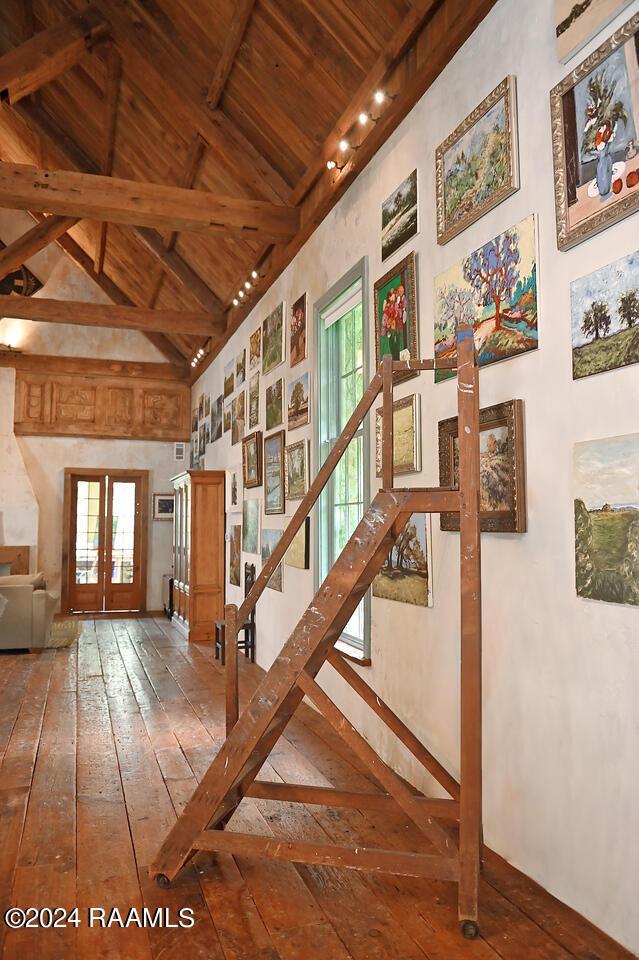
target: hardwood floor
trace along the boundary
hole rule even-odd
[[[456,888],[451,884],[223,856],[197,855],[168,891],[148,881],[147,864],[222,742],[224,726],[223,673],[213,658],[212,644],[189,644],[163,619],[84,621],[81,639],[72,649],[0,656],[0,899],[3,916],[7,906],[79,908],[78,928],[0,930],[4,960],[96,958],[131,960],[279,960],[456,960],[467,957],[482,960],[618,960],[632,956],[494,855],[488,853],[481,889],[481,940],[463,941],[456,918]],[[337,843],[359,838],[366,845],[421,849],[423,842],[403,815],[249,800],[244,801],[231,822],[235,828],[260,834]],[[317,713],[303,706],[270,757],[261,777],[357,790],[377,788],[373,780]],[[124,918],[130,908],[167,908],[174,924],[181,908],[191,909],[196,922],[189,928],[89,926],[87,908],[103,907],[105,922],[115,906]],[[240,657],[243,700],[253,691],[263,672]]]

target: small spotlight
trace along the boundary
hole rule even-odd
[[[240,299],[244,298],[244,292],[241,288],[238,292],[238,295]]]
[[[191,366],[194,367],[196,366],[196,361],[195,359],[191,361]]]
[[[197,357],[200,358],[203,356],[204,356],[204,351],[201,347],[198,351]]]
[[[349,148],[349,144],[347,140],[343,139],[339,141],[339,148],[341,152],[346,152]]]
[[[326,166],[327,170],[332,171],[337,165],[335,161],[333,160],[329,160],[326,162]]]
[[[385,95],[384,91],[380,90],[377,90],[374,95],[374,99],[377,104],[379,104],[383,103],[385,99]]]
[[[239,301],[237,297],[235,297],[232,302],[234,304],[232,305],[236,307],[239,305]]]
[[[366,125],[369,120],[370,119],[368,114],[362,111],[359,115],[358,120],[359,120],[359,124],[363,126]]]
[[[246,282],[245,280],[244,286],[246,290],[250,290],[252,286],[250,282],[247,280]]]
[[[251,276],[253,280],[257,280],[259,276],[258,272],[255,270],[254,269],[251,273]]]

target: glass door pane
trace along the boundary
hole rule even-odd
[[[99,580],[100,556],[101,547],[100,536],[101,486],[99,481],[82,480],[77,482],[76,493],[75,584],[97,584]]]
[[[133,584],[135,530],[136,483],[132,481],[114,481],[112,489],[111,532],[111,583],[116,584]]]
[[[146,586],[143,582],[142,539],[147,524],[142,525],[141,479],[134,475],[130,477],[119,475],[115,477],[107,477],[107,501],[106,510],[108,537],[106,546],[105,609],[112,611],[130,611],[142,609],[145,604]]]

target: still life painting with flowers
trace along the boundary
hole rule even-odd
[[[378,365],[386,354],[391,354],[394,361],[418,359],[416,299],[415,254],[411,253],[378,280],[374,285],[376,320],[375,336],[376,350],[376,362]],[[415,375],[411,373],[396,376],[396,382]]]
[[[551,92],[558,242],[560,250],[568,248],[639,208],[639,15],[636,15]]]

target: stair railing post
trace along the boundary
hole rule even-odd
[[[480,518],[479,378],[472,326],[463,326],[457,330],[458,380],[458,437],[459,459],[460,523],[461,712],[460,761],[460,873],[458,897],[459,919],[464,923],[476,926],[478,915],[479,874],[481,860],[482,800],[481,585]]]
[[[392,354],[385,354],[382,360],[383,392],[383,411],[382,446],[382,488],[386,490],[392,489],[394,484],[393,463],[394,458],[393,453],[394,444],[393,425],[393,381]]]
[[[234,604],[227,604],[224,609],[225,619],[225,682],[226,704],[226,735],[228,736],[237,722],[239,715],[238,653],[237,646],[238,624],[237,618],[238,607]]]

